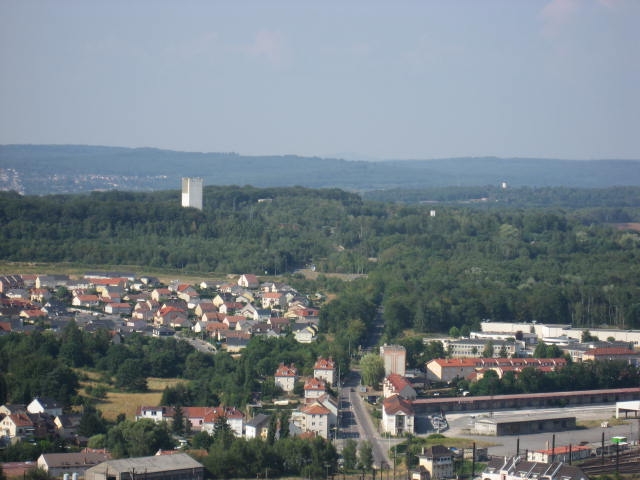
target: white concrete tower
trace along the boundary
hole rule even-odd
[[[203,178],[192,178],[182,177],[182,207],[192,207],[201,210],[203,209]]]

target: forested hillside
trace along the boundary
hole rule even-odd
[[[314,264],[318,272],[369,274],[367,278],[340,288],[340,298],[322,309],[323,329],[337,333],[345,322],[371,315],[372,309],[382,305],[387,338],[392,338],[407,327],[419,332],[447,331],[451,326],[471,328],[482,318],[569,323],[586,327],[606,323],[624,328],[640,327],[639,276],[640,235],[631,229],[619,229],[614,222],[638,222],[639,210],[622,202],[609,209],[605,200],[586,208],[482,208],[460,205],[402,205],[371,202],[340,190],[314,190],[302,188],[206,187],[203,212],[179,207],[179,191],[146,193],[114,192],[36,197],[5,193],[0,194],[0,260],[12,261],[70,262],[81,265],[138,265],[141,271],[151,267],[203,275],[228,273],[289,274],[302,266]],[[625,198],[640,198],[639,191],[625,190]]]
[[[337,188],[361,192],[376,190],[438,188],[453,186],[499,185],[502,181],[518,187],[566,186],[588,188],[602,188],[614,186],[640,186],[640,160],[566,160],[552,159],[476,157],[412,160],[390,159],[374,162],[290,155],[276,156],[248,156],[230,152],[186,152],[145,148],[131,148],[78,145],[0,145],[0,191],[14,190],[24,194],[76,193],[97,190],[112,190],[153,191],[179,188],[181,176],[202,177],[206,185],[251,185],[261,187],[283,187],[297,185],[313,188]]]

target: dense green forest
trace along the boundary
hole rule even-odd
[[[196,351],[188,343],[171,338],[167,339],[134,334],[126,337],[125,343],[112,343],[110,334],[104,329],[94,333],[83,332],[72,320],[59,335],[48,331],[24,335],[14,333],[0,337],[0,404],[7,402],[27,404],[36,396],[51,397],[66,405],[81,405],[85,400],[78,391],[80,379],[78,369],[88,369],[101,373],[100,390],[112,388],[127,391],[146,391],[146,377],[183,378],[185,382],[164,391],[165,403],[171,405],[216,406],[220,404],[243,407],[252,401],[254,397],[271,399],[280,395],[273,382],[273,375],[280,362],[295,363],[302,375],[312,375],[314,362],[321,356],[334,358],[345,372],[348,366],[347,346],[342,342],[327,342],[323,338],[310,345],[298,344],[291,335],[279,339],[254,338],[238,360],[223,351],[213,356]],[[97,392],[90,391],[89,398]]]
[[[207,187],[205,191],[203,211],[179,207],[179,192],[171,191],[150,193],[98,192],[85,195],[21,196],[14,193],[0,193],[0,259],[8,261],[67,262],[78,265],[129,265],[204,275],[248,272],[272,275],[291,275],[291,281],[303,282],[294,270],[313,263],[318,273],[368,274],[365,278],[340,286],[321,276],[316,285],[304,284],[305,292],[314,288],[340,290],[340,298],[322,309],[322,329],[335,334],[358,318],[363,324],[350,327],[358,332],[369,325],[378,307],[382,308],[388,340],[408,328],[420,333],[448,331],[451,326],[474,328],[483,319],[571,323],[578,328],[604,324],[625,328],[640,327],[639,273],[640,235],[630,228],[619,228],[615,223],[639,221],[640,210],[631,204],[640,197],[640,189],[596,191],[542,191],[540,196],[570,196],[577,204],[582,197],[588,208],[482,208],[460,205],[439,205],[432,216],[433,205],[372,202],[340,190],[313,190],[302,188]]]

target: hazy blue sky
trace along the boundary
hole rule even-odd
[[[503,156],[569,158],[640,158],[640,0],[629,0],[307,1],[184,1],[0,0],[0,143],[63,143],[163,148],[190,151],[233,151],[245,154],[292,154],[360,158],[438,158],[456,156]]]

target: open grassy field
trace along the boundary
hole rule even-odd
[[[145,405],[150,406],[160,405],[160,401],[165,387],[169,386],[173,386],[186,380],[180,379],[148,378],[148,385],[149,391],[144,393],[128,393],[109,390],[105,398],[97,400],[96,407],[102,411],[104,417],[108,420],[115,420],[119,413],[125,413],[127,420],[134,420],[137,407]],[[99,385],[98,376],[92,372],[81,372],[88,377],[88,380],[81,381],[81,388],[90,385],[94,387]]]

